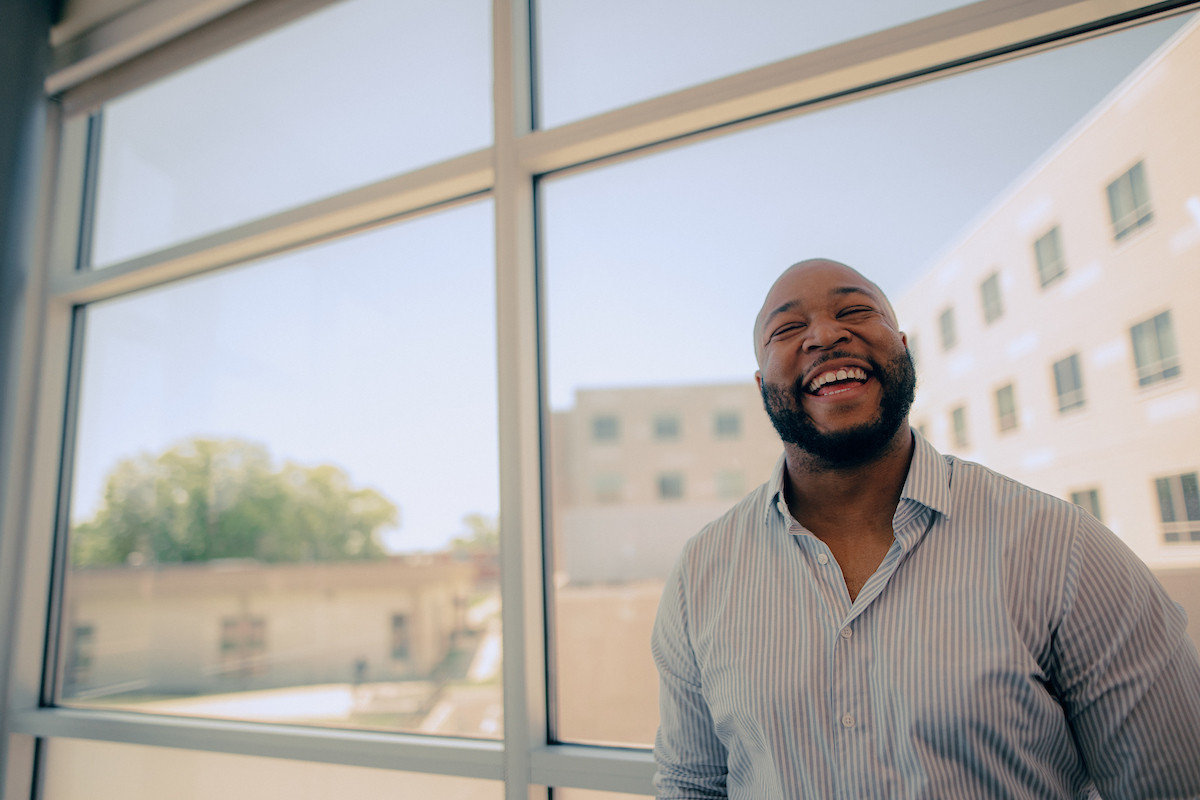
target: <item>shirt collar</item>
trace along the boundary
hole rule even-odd
[[[908,500],[918,503],[935,511],[948,518],[951,510],[950,482],[950,469],[945,457],[941,454],[914,428],[912,432],[915,448],[901,495],[901,501]],[[764,523],[768,522],[773,510],[783,513],[783,482],[786,466],[786,456],[781,454],[769,480],[770,493],[764,511]]]

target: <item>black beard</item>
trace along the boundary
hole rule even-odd
[[[868,359],[874,377],[879,381],[882,391],[878,416],[875,420],[829,434],[819,430],[802,406],[802,398],[805,393],[802,376],[789,391],[780,387],[762,383],[762,395],[765,409],[782,440],[795,445],[826,466],[834,469],[858,466],[876,460],[891,447],[896,434],[906,418],[915,398],[916,379],[915,368],[910,352],[906,348],[884,366]],[[834,352],[827,358],[859,358],[853,354]]]

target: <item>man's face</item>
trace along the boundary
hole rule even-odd
[[[905,421],[915,393],[915,370],[889,304],[875,286],[849,268],[834,262],[807,262],[786,272],[770,290],[756,326],[755,342],[761,368],[756,374],[768,413],[783,440],[794,444],[829,466],[847,466],[866,463],[881,455],[892,443]]]

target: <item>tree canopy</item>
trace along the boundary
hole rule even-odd
[[[145,454],[119,461],[106,478],[103,505],[91,520],[75,525],[72,534],[72,562],[76,567],[148,562],[192,562],[226,558],[251,558],[267,562],[368,559],[386,556],[377,536],[382,529],[399,525],[398,507],[375,489],[353,487],[343,469],[332,465],[305,466],[290,462],[275,470],[266,447],[237,439],[219,440],[197,438],[178,445],[157,455]]]

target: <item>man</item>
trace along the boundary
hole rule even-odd
[[[660,674],[661,723],[655,746],[659,798],[1077,798],[1179,798],[1200,796],[1200,661],[1185,633],[1186,619],[1139,560],[1090,514],[981,467],[937,452],[906,424],[916,385],[913,364],[892,308],[878,287],[844,264],[817,259],[792,266],[773,285],[755,323],[756,381],[786,450],[770,480],[688,542],[666,586],[653,633],[653,652]]]

